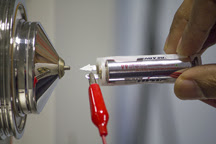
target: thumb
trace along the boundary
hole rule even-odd
[[[212,65],[214,64],[210,65],[204,65],[191,68],[182,73],[178,79],[176,80],[174,90],[177,97],[184,100],[201,99],[216,99],[216,65]]]

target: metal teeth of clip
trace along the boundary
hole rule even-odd
[[[99,78],[98,74],[94,74],[94,78],[96,79],[100,79]],[[90,79],[90,78],[89,74],[87,74],[84,76],[88,79]]]

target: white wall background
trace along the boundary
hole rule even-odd
[[[113,49],[113,24],[114,4],[114,0],[56,0],[55,11],[56,9],[56,17],[55,21],[56,27],[56,47],[60,55],[63,56],[67,64],[71,66],[71,71],[66,73],[65,77],[60,81],[56,91],[56,98],[57,102],[56,113],[57,128],[56,143],[73,144],[83,144],[87,143],[91,144],[96,143],[101,143],[101,141],[97,128],[92,124],[90,114],[88,94],[88,82],[84,77],[85,73],[78,69],[88,64],[95,64],[97,57],[111,55]],[[108,143],[115,143],[111,140],[113,132],[111,126],[113,126],[112,106],[110,88],[103,86],[102,90],[108,110],[110,114],[110,120],[108,124],[109,135],[108,136]]]

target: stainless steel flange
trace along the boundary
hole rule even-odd
[[[24,131],[27,115],[31,113],[40,113],[44,107],[52,92],[58,80],[64,76],[64,71],[70,69],[70,67],[65,65],[64,60],[60,58],[55,50],[43,28],[39,22],[33,22],[27,21],[25,6],[23,0],[0,0],[0,139],[4,139],[7,137],[13,136],[19,139],[22,137]]]
[[[27,20],[27,16],[26,15],[24,2],[21,0],[1,0],[0,3],[0,58],[0,99],[1,103],[0,114],[0,137],[1,139],[5,139],[5,138],[13,135],[17,138],[19,138],[23,135],[23,131],[25,126],[26,119],[26,115],[24,115],[20,116],[16,114],[17,109],[15,105],[15,100],[14,93],[16,92],[13,73],[13,64],[11,60],[13,59],[13,53],[12,55],[13,45],[14,45],[13,40],[17,25],[18,21],[21,19]]]

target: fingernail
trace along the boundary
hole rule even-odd
[[[178,43],[176,51],[177,54],[181,54],[181,47],[182,37],[181,37]]]
[[[178,78],[175,84],[175,93],[177,97],[183,100],[190,100],[201,99],[205,98],[203,93],[199,86],[198,85],[194,80],[185,80],[180,78],[179,80]]]

